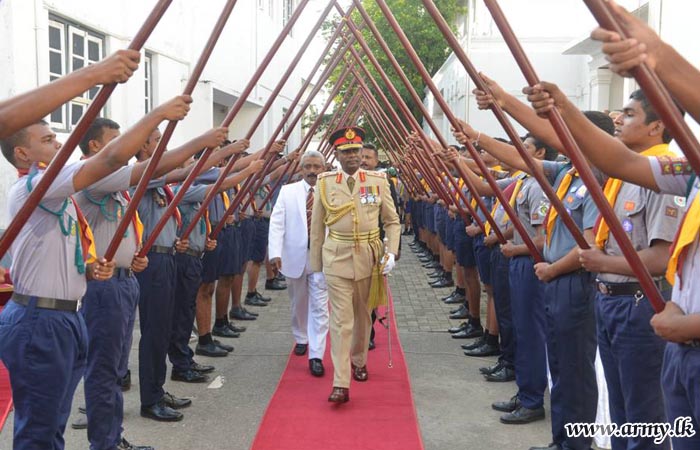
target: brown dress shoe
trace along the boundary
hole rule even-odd
[[[352,365],[352,373],[353,377],[356,381],[361,382],[367,381],[368,377],[368,372],[366,366],[360,367],[358,367],[354,365]]]
[[[333,387],[332,392],[328,399],[329,402],[338,403],[344,403],[349,401],[349,388]]]

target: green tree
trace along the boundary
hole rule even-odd
[[[386,0],[387,4],[417,53],[429,73],[434,74],[443,64],[451,51],[444,38],[430,16],[425,10],[421,0]],[[362,0],[362,4],[417,93],[422,96],[426,87],[420,75],[414,67],[406,52],[378,6],[374,0]],[[365,26],[361,32],[370,49],[418,121],[423,121],[420,111],[398,75],[394,71],[389,59],[377,42],[369,28]],[[437,7],[448,23],[455,24],[458,18],[466,14],[466,0],[434,0]],[[396,111],[400,111],[378,73],[367,57],[363,60],[373,77],[382,89]],[[364,23],[359,11],[353,11],[353,22],[359,27]],[[341,63],[328,80],[333,83],[337,80],[344,65]],[[328,21],[323,28],[328,38],[336,24]],[[344,87],[336,99],[337,104],[345,91]],[[373,140],[372,132],[368,129],[368,140]],[[359,45],[355,43],[355,48],[360,51]],[[352,61],[351,56],[347,61]],[[348,82],[343,83],[347,86]]]

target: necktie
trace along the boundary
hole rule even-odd
[[[604,191],[606,197],[609,203],[614,206],[618,195],[623,183],[621,180],[614,179],[610,178],[606,183]],[[603,249],[609,236],[609,227],[605,220],[600,215],[598,225],[596,228],[596,244],[598,248]],[[660,144],[650,148],[641,153],[642,156],[675,156],[669,149],[668,144]]]
[[[697,237],[700,226],[700,195],[696,195],[686,212],[671,249],[671,256],[668,263],[666,275],[667,280],[672,284],[675,282],[675,274],[678,273],[681,284],[680,288],[682,288],[682,281],[681,274],[684,261],[687,256],[688,250]]]
[[[355,183],[355,179],[352,177],[348,177],[347,181],[347,185],[351,193],[353,191]]]
[[[308,191],[306,202],[306,208],[307,230],[307,248],[310,248],[310,232],[311,220],[314,198],[314,188],[310,187]]]

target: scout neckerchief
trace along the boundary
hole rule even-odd
[[[208,236],[211,229],[211,223],[210,225],[208,210],[200,217],[199,223],[200,227],[200,233],[205,236]],[[174,193],[177,193],[181,187],[181,185],[177,185],[175,188]],[[190,222],[184,222],[184,219],[182,225],[188,226]],[[201,203],[198,202],[198,204],[201,208]],[[182,218],[182,213],[180,210],[180,212]],[[179,205],[177,209],[179,211]]]
[[[668,263],[666,275],[666,279],[673,285],[675,281],[675,276],[677,273],[680,284],[679,288],[682,288],[682,270],[690,245],[694,242],[698,235],[700,228],[700,193],[696,193],[696,196],[688,207],[670,250],[671,256]],[[689,183],[688,195],[689,195],[695,181],[697,175],[693,174]]]
[[[86,188],[83,192],[86,199],[100,208],[100,211],[107,222],[115,222],[121,219],[124,213],[124,206],[114,197],[117,193],[105,195],[100,201],[92,197]],[[143,233],[143,225],[139,217],[138,212],[136,212],[132,217],[132,224],[135,231],[135,242],[137,247],[141,246]],[[114,198],[116,206],[113,212],[108,211],[107,206],[106,206],[110,197]],[[127,201],[130,201],[130,196],[126,190],[121,193]],[[125,239],[129,234],[129,230],[128,227],[124,234]]]
[[[503,191],[503,196],[509,198],[509,204],[513,209],[518,194],[522,186],[523,181],[526,177],[525,173],[521,171],[516,171],[512,176],[512,178],[517,178],[517,180],[509,184]],[[491,212],[491,216],[495,217],[496,212],[501,205],[500,201],[497,198]],[[485,225],[485,235],[488,236],[492,229],[491,224],[487,221]],[[508,222],[509,218],[507,214],[504,214],[502,221],[502,225],[504,225]]]
[[[85,218],[76,202],[71,197],[65,199],[61,207],[56,211],[50,210],[40,203],[39,208],[57,217],[61,232],[64,236],[68,236],[77,234],[75,254],[75,264],[79,274],[85,274],[87,265],[95,262],[97,258],[94,243],[94,237],[88,223]],[[26,187],[29,193],[33,190],[32,181],[38,173],[39,168],[34,164],[29,170],[25,169],[18,169],[18,176],[27,176]],[[73,204],[76,212],[77,222],[69,214],[67,222],[64,219],[65,212],[69,204]]]
[[[618,179],[610,178],[606,183],[604,190],[604,193],[610,205],[614,206],[623,183],[623,181]],[[596,244],[599,249],[603,249],[609,237],[609,227],[605,220],[599,215],[596,234]],[[674,154],[670,152],[668,144],[658,144],[640,153],[643,156],[673,156]]]
[[[168,205],[172,202],[174,198],[174,194],[172,190],[169,185],[168,186],[167,184],[163,186],[163,190],[165,194],[167,201]],[[174,213],[174,214],[177,224],[179,230],[182,226],[182,218],[179,209],[175,208]]]
[[[562,201],[564,201],[564,197],[566,196],[574,178],[579,176],[577,171],[575,168],[571,168],[565,174],[560,183],[556,193],[557,197]],[[558,216],[558,212],[554,207],[550,207],[545,220],[546,226],[546,233],[547,245],[551,245],[552,235],[556,219]]]

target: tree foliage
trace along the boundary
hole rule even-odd
[[[421,0],[385,0],[406,35],[429,73],[434,74],[443,64],[451,51],[444,38],[430,16],[425,10]],[[374,0],[362,0],[363,6],[374,23],[415,90],[421,98],[423,97],[426,86],[381,10]],[[367,25],[361,32],[370,49],[413,114],[420,123],[422,118],[418,107],[399,76],[394,70],[388,58]],[[438,9],[449,24],[455,24],[459,17],[466,14],[466,0],[434,0]],[[378,72],[365,55],[364,63],[400,116],[400,110]],[[341,64],[329,78],[329,83],[335,83],[345,65]],[[361,15],[356,9],[352,15],[354,23],[359,27],[364,23]],[[327,39],[334,30],[336,23],[327,22],[324,27]],[[336,99],[336,103],[340,102],[345,91],[345,86]],[[360,46],[356,43],[355,48],[362,54]],[[347,61],[353,61],[351,57]]]

